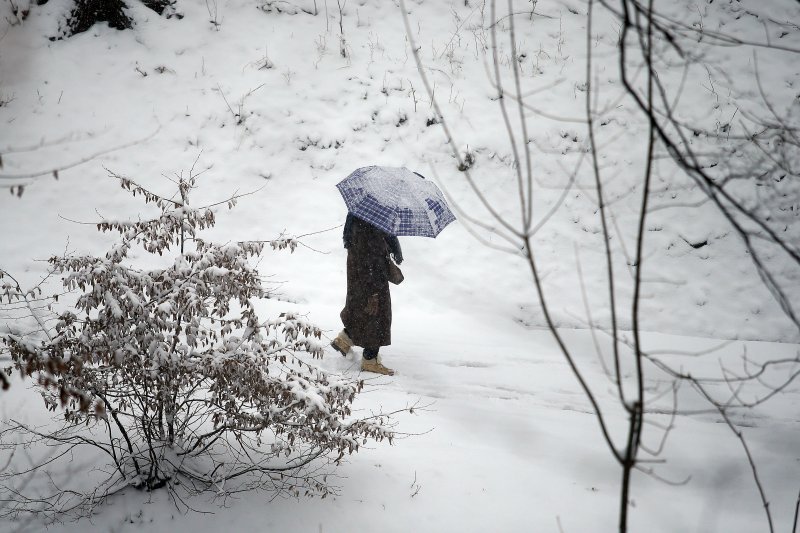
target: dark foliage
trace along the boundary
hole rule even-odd
[[[174,10],[175,0],[142,0],[142,2],[145,6],[154,11],[160,15],[165,15],[169,17]]]
[[[66,38],[79,33],[85,32],[97,23],[106,22],[109,26],[118,30],[130,29],[133,25],[133,21],[126,12],[128,6],[124,0],[77,0],[66,21],[66,27],[58,38]],[[175,12],[175,0],[141,0],[142,4],[160,15],[168,17],[176,16],[183,18]]]
[[[121,0],[76,0],[75,5],[67,19],[67,31],[65,37],[85,32],[95,24],[99,22],[107,22],[110,27],[120,30],[129,29],[132,27],[132,21],[125,12],[127,5]]]

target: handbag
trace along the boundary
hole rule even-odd
[[[404,276],[400,268],[389,258],[387,258],[388,264],[388,281],[396,285],[398,285],[404,280]]]

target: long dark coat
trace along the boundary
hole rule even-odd
[[[391,331],[392,313],[388,277],[389,250],[386,241],[386,234],[373,226],[353,216],[346,231],[346,245],[348,250],[347,265],[347,292],[345,306],[340,315],[342,322],[354,344],[366,348],[374,349],[391,344]]]

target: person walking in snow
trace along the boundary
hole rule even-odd
[[[393,375],[395,371],[383,365],[378,355],[381,346],[391,345],[391,333],[392,311],[389,287],[390,263],[392,259],[399,265],[403,260],[402,253],[398,239],[353,215],[348,213],[344,227],[343,238],[344,246],[347,250],[347,289],[345,305],[340,315],[344,328],[331,343],[334,348],[345,356],[353,346],[363,347],[361,370],[387,375]]]
[[[404,167],[372,166],[358,168],[336,185],[348,209],[348,214],[343,233],[344,247],[348,250],[347,265],[347,292],[345,306],[340,315],[345,328],[330,344],[345,356],[354,345],[363,347],[361,370],[393,376],[394,371],[384,366],[378,357],[379,347],[391,344],[391,330],[392,314],[389,282],[399,284],[404,280],[398,266],[403,259],[397,236],[421,236],[434,238],[455,219],[438,187],[423,176]]]

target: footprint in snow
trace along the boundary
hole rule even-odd
[[[456,367],[479,368],[489,368],[497,366],[493,364],[480,361],[450,361],[442,364],[451,367]]]

